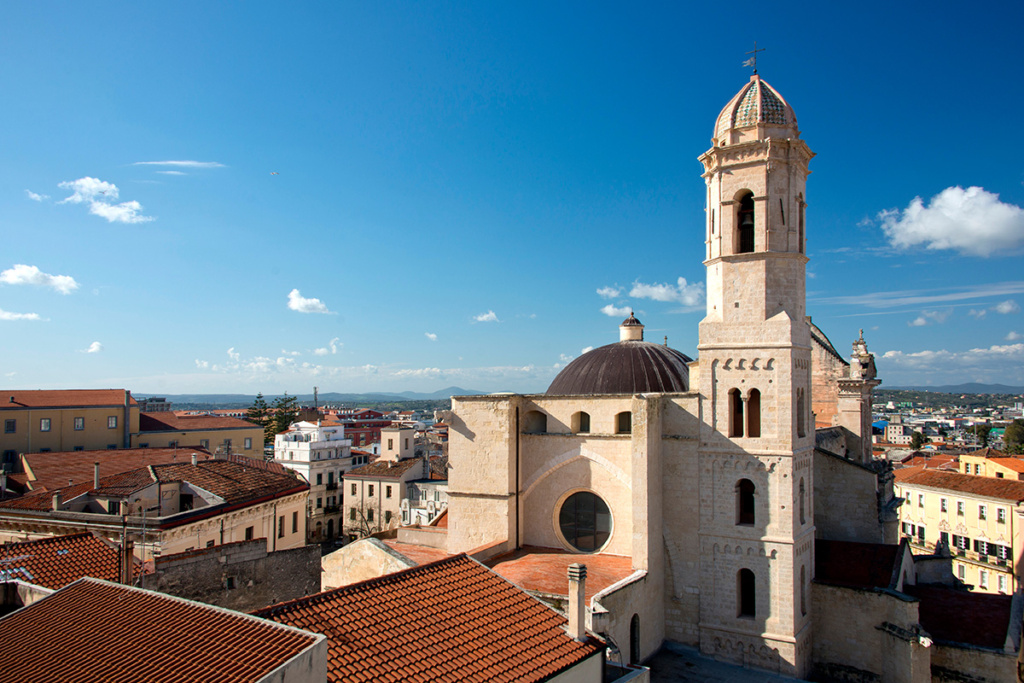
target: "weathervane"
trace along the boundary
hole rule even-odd
[[[743,64],[744,67],[748,67],[748,66],[753,68],[753,73],[757,75],[757,53],[765,50],[765,48],[758,49],[756,40],[754,43],[754,50],[746,52],[745,54],[752,55],[752,57],[746,60]]]

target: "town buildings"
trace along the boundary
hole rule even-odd
[[[142,448],[153,447],[197,446],[218,454],[239,454],[258,459],[263,459],[264,433],[262,427],[240,418],[205,414],[190,414],[185,412],[140,413],[138,434],[133,442]]]

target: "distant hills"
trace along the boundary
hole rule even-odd
[[[409,391],[398,393],[368,393],[352,394],[332,392],[318,394],[319,404],[358,403],[380,403],[410,401],[445,401],[454,395],[481,395],[489,392],[464,389],[452,386],[430,393],[413,392]],[[170,394],[139,392],[132,392],[136,398],[157,396],[165,398],[173,404],[180,405],[198,404],[203,405],[222,405],[226,406],[251,405],[255,399],[256,395],[236,394]],[[313,403],[313,394],[296,394],[299,403],[308,405]],[[277,395],[264,395],[269,404]]]
[[[1024,394],[1024,387],[997,384],[965,383],[957,385],[925,386],[919,385],[915,386],[883,387],[879,391],[891,390],[912,391],[924,391],[954,394]]]

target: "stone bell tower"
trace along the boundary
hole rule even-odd
[[[812,152],[800,138],[794,111],[777,91],[755,74],[724,108],[716,121],[711,149],[700,157],[707,187],[706,232],[707,313],[699,328],[699,389],[702,399],[701,452],[701,549],[700,648],[707,654],[800,678],[808,673],[811,659],[810,584],[813,574],[813,472],[814,426],[811,415],[811,341],[805,314],[805,184]]]

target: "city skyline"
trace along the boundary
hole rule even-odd
[[[635,309],[651,341],[663,341],[694,357],[704,302],[704,186],[697,157],[708,148],[715,116],[751,75],[743,63],[757,39],[760,75],[786,98],[815,157],[808,182],[808,312],[845,357],[862,327],[885,387],[973,382],[1024,385],[1024,280],[1018,264],[1024,237],[1024,167],[997,133],[1024,103],[1012,80],[1014,32],[1024,8],[1005,2],[999,23],[939,6],[928,13],[876,3],[852,12],[814,5],[737,29],[735,19],[759,5],[683,9],[667,3],[634,8],[584,4],[494,6],[405,4],[280,6],[110,6],[105,13],[67,3],[10,7],[0,48],[8,68],[0,79],[13,104],[2,114],[5,151],[0,209],[7,241],[0,264],[0,314],[5,386],[15,389],[123,386],[141,394],[230,393],[429,392],[451,385],[482,391],[543,391],[563,366],[586,349],[617,341],[619,321]],[[838,23],[859,42],[843,45],[833,30]]]

